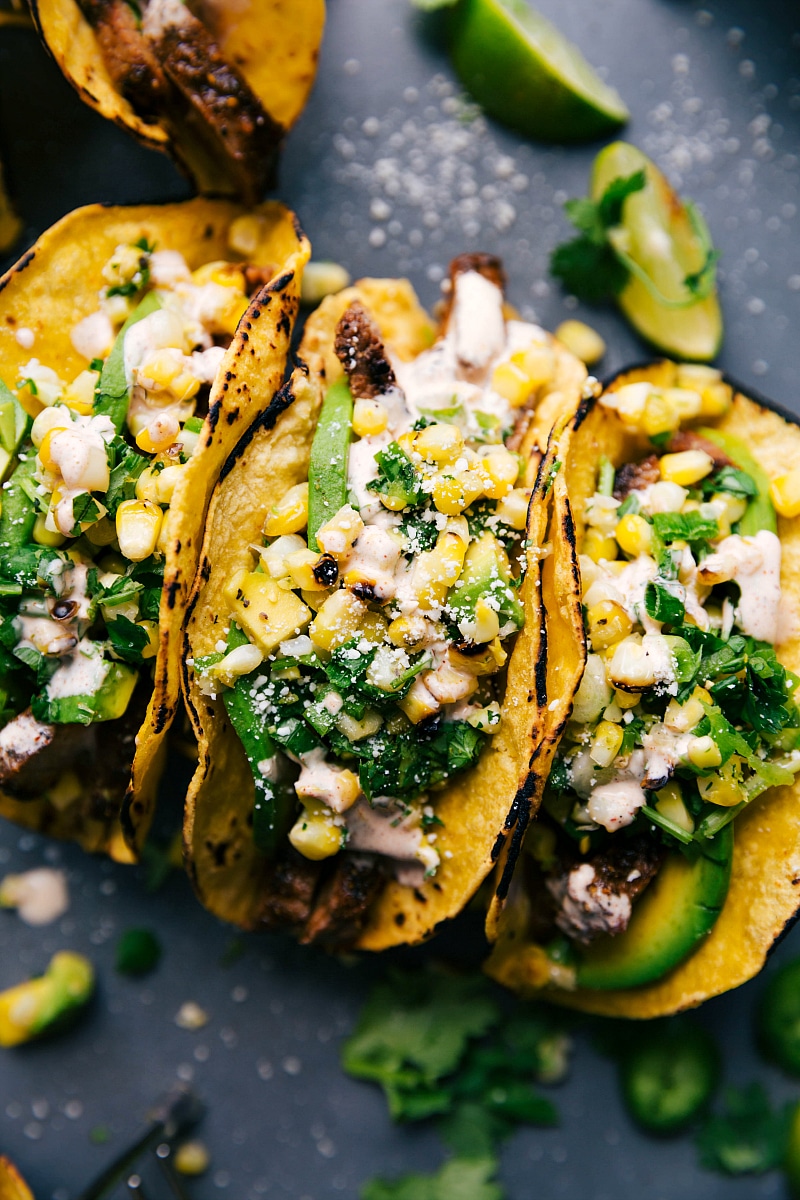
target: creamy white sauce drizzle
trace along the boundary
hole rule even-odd
[[[595,868],[589,863],[581,863],[566,876],[547,881],[547,887],[559,905],[556,923],[562,932],[587,942],[596,934],[605,933],[612,934],[621,932],[627,927],[631,914],[631,901],[627,895],[615,893],[597,884]]]
[[[746,635],[775,644],[777,640],[781,595],[780,577],[781,563],[781,543],[776,534],[762,529],[753,536],[732,535],[722,540],[714,552],[699,565],[698,574],[701,581],[710,584],[731,580],[739,586],[740,596],[736,609],[736,622]]]

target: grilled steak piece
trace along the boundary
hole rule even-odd
[[[710,440],[691,430],[681,430],[674,434],[669,443],[668,449],[671,453],[689,450],[702,450],[710,456],[717,470],[723,467],[734,465],[731,460],[720,447]]]
[[[587,944],[599,935],[623,933],[629,924],[633,903],[657,874],[665,854],[663,847],[646,837],[615,839],[602,851],[591,858],[569,865],[563,873],[547,881],[548,889],[559,907],[554,921],[560,930],[577,941]]]
[[[224,162],[229,176],[240,194],[251,201],[259,200],[265,189],[273,183],[278,150],[285,130],[265,111],[260,101],[241,74],[227,61],[208,30],[180,0],[149,0],[143,19],[143,29],[172,87],[164,113],[165,119],[179,131],[175,141],[180,143],[182,129],[194,137],[213,162]]]
[[[38,722],[29,709],[19,714],[0,731],[0,787],[18,800],[36,799],[42,791],[53,785],[64,770],[78,766],[90,767],[96,752],[96,734],[93,726],[51,725]]]
[[[387,356],[378,328],[361,303],[356,301],[350,305],[341,318],[336,330],[334,350],[348,377],[353,395],[358,398],[369,399],[386,394],[392,388],[396,386],[395,374]]]
[[[320,873],[320,865],[304,858],[290,849],[285,857],[279,859],[270,865],[265,884],[265,898],[259,921],[266,929],[275,930],[297,929],[303,927],[311,914],[314,896]]]
[[[660,473],[659,460],[655,453],[638,462],[624,464],[616,471],[613,494],[614,498],[620,501],[624,500],[632,491],[642,489],[660,480]]]
[[[169,86],[157,57],[143,32],[133,8],[126,0],[78,0],[81,11],[94,30],[106,68],[116,88],[143,120],[151,124],[159,119],[168,94]]]
[[[384,866],[377,857],[344,853],[336,858],[331,875],[324,881],[310,917],[300,939],[303,944],[319,944],[331,949],[343,950],[351,946],[358,936],[369,908],[383,886],[385,879]]]

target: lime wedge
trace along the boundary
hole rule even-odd
[[[590,188],[592,200],[598,201],[612,181],[645,169],[647,183],[643,189],[626,197],[621,226],[609,231],[609,241],[640,271],[632,275],[617,300],[629,321],[646,340],[670,356],[692,361],[710,361],[718,352],[723,336],[722,318],[715,287],[702,299],[693,300],[684,280],[704,268],[709,243],[698,215],[677,196],[660,170],[636,147],[624,142],[613,143],[600,152],[594,163]]]
[[[450,47],[452,60],[465,87],[486,112],[525,135],[548,141],[580,141],[604,135],[627,121],[629,113],[617,92],[600,79],[578,50],[548,20],[521,0],[458,0],[450,19]]]

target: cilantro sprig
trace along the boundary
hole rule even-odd
[[[647,186],[646,171],[642,169],[627,175],[611,180],[598,202],[588,198],[570,199],[564,205],[566,215],[579,232],[578,236],[557,246],[551,255],[550,270],[571,293],[592,304],[620,295],[632,275],[644,285],[661,306],[672,309],[690,307],[710,295],[715,287],[718,252],[713,248],[707,228],[699,212],[689,199],[683,202],[694,232],[704,250],[704,259],[699,269],[686,275],[683,281],[687,296],[681,299],[671,299],[663,294],[648,274],[626,250],[619,232],[624,223],[625,202],[629,197]]]

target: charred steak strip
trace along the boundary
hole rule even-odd
[[[144,121],[152,124],[159,119],[169,92],[169,85],[152,47],[142,31],[141,25],[133,8],[126,0],[78,0],[80,8],[95,33],[105,65],[115,87]]]
[[[643,489],[660,480],[661,476],[658,458],[654,453],[639,462],[626,463],[617,470],[615,476],[613,495],[618,501],[624,500],[632,491]]]
[[[319,944],[331,949],[345,950],[357,940],[367,913],[385,882],[385,869],[380,860],[371,856],[344,854],[335,861],[331,875],[323,884],[301,939],[304,944]]]
[[[336,330],[334,350],[348,376],[352,392],[357,398],[370,399],[384,394],[397,384],[395,375],[386,353],[378,328],[362,305],[356,300],[347,309],[340,320]]]
[[[691,430],[681,430],[674,434],[669,443],[668,448],[670,453],[692,450],[701,450],[708,454],[714,464],[715,469],[719,470],[723,467],[734,465],[731,460],[720,447],[710,440]]]
[[[665,853],[662,847],[645,837],[622,839],[619,845],[611,845],[591,858],[571,865],[564,873],[547,881],[548,889],[559,906],[555,920],[559,929],[573,939],[588,945],[598,935],[623,933],[629,924],[633,903],[657,874]]]

